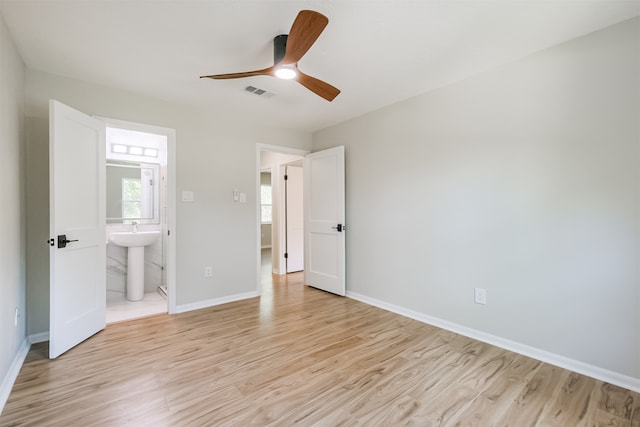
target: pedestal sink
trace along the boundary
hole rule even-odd
[[[143,299],[144,293],[144,247],[153,243],[160,237],[160,231],[154,231],[126,232],[114,232],[110,234],[109,241],[116,245],[128,248],[127,287],[126,298],[130,301],[138,301]]]

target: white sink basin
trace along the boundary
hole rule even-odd
[[[126,232],[114,232],[110,234],[109,241],[116,245],[126,247],[143,247],[153,243],[160,237],[160,233],[159,229],[154,231]]]
[[[144,247],[153,243],[160,237],[160,231],[155,231],[127,232],[114,232],[110,234],[109,241],[114,244],[120,246],[127,247],[127,287],[126,296],[129,301],[139,301],[143,299],[144,293]]]

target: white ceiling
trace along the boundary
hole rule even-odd
[[[640,1],[520,0],[483,1],[369,1],[359,0],[291,1],[201,0],[113,1],[0,0],[0,11],[28,68],[135,92],[172,102],[204,107],[214,115],[224,117],[230,115],[279,127],[313,131],[465,78],[562,42],[608,26],[640,14]],[[329,17],[329,25],[299,64],[300,70],[340,88],[342,92],[331,104],[296,83],[264,76],[222,81],[199,79],[200,75],[254,70],[273,65],[272,38],[287,32],[300,9],[314,9]],[[276,93],[274,97],[265,99],[243,91],[248,84]]]

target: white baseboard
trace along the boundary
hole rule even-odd
[[[30,348],[30,343],[27,337],[25,338],[20,347],[7,373],[0,386],[0,414],[1,414],[11,392],[13,386],[21,368]]]
[[[195,303],[180,305],[176,306],[176,310],[175,313],[181,313],[204,308],[210,307],[227,303],[251,298],[260,296],[256,290],[249,292],[238,294],[217,298],[201,301]]]
[[[49,341],[49,332],[41,332],[43,333],[33,334],[28,337],[30,343],[33,344],[42,342]]]
[[[625,375],[553,353],[506,339],[464,326],[388,303],[355,292],[347,291],[347,296],[367,304],[428,324],[474,339],[547,363],[637,392],[640,392],[640,379]]]

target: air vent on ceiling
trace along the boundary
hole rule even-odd
[[[253,86],[247,86],[246,88],[245,86],[245,91],[252,93],[255,95],[260,96],[267,99],[272,97],[276,95],[275,94],[271,92],[269,92],[263,89],[257,88]]]

